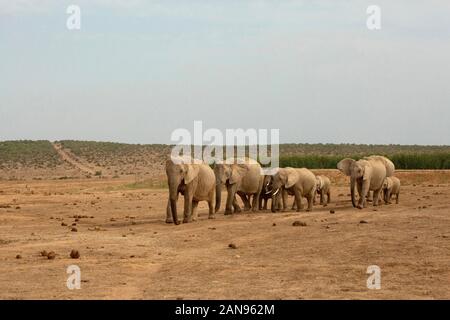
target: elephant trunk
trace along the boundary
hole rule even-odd
[[[356,178],[351,177],[350,189],[351,194],[351,198],[353,207],[356,207],[355,192],[355,188]]]
[[[177,210],[176,199],[170,199],[170,204],[172,213],[173,221],[175,225],[179,225],[181,223],[178,221]]]
[[[222,185],[221,183],[217,183],[216,186],[216,199],[215,208],[215,212],[218,212],[220,209],[221,203]]]
[[[179,185],[178,181],[172,181],[169,181],[169,200],[174,224],[177,225],[181,223],[178,221],[177,210],[177,205],[178,189],[178,185]]]
[[[280,194],[279,195],[280,188],[278,188],[272,193],[272,197],[271,212],[275,213],[277,208],[277,205]]]

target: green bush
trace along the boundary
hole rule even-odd
[[[394,162],[396,169],[450,169],[450,152],[446,153],[433,153],[413,154],[407,153],[403,154],[385,155]],[[280,167],[298,167],[296,168],[305,167],[311,169],[336,169],[337,163],[344,158],[348,157],[355,159],[359,159],[370,154],[365,155],[351,155],[339,156],[333,155],[329,156],[305,155],[281,156],[280,159]]]

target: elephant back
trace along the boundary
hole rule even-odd
[[[300,181],[303,186],[305,192],[307,193],[313,189],[315,190],[316,188],[316,177],[313,172],[306,168],[297,168],[299,169],[294,169],[298,172]]]
[[[389,177],[393,175],[395,171],[395,166],[393,162],[389,159],[383,156],[374,155],[365,158],[363,159],[370,160],[374,160],[379,161],[383,163],[386,169],[386,177]]]

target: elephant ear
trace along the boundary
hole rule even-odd
[[[346,158],[342,160],[337,164],[337,169],[339,170],[346,175],[349,176],[351,175],[351,167],[355,160],[350,158]]]
[[[200,169],[199,165],[193,164],[188,164],[186,165],[187,171],[184,180],[185,180],[185,184],[189,184],[190,183],[198,176],[199,170]]]
[[[229,179],[229,183],[232,184],[234,184],[240,181],[245,175],[249,169],[247,164],[233,164],[231,170],[231,175]]]
[[[367,180],[370,179],[370,178],[372,174],[372,167],[368,164],[364,166],[363,180]]]
[[[298,172],[294,169],[288,169],[287,172],[287,179],[285,184],[285,188],[290,188],[295,185],[295,184],[298,180],[299,176],[298,177]]]
[[[317,176],[316,179],[316,188],[318,189],[322,189],[324,184],[323,180],[321,176]]]

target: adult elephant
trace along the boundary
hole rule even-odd
[[[313,207],[313,201],[316,190],[316,177],[311,171],[305,168],[294,168],[288,167],[286,168],[279,168],[273,176],[272,181],[273,194],[272,199],[272,212],[276,212],[276,207],[274,206],[278,201],[279,197],[282,196],[283,200],[283,208],[287,209],[287,195],[294,195],[297,212],[303,209],[301,198],[305,197],[308,203],[308,207],[306,211],[311,211]]]
[[[253,199],[251,207],[253,211],[258,211],[258,206],[259,196],[261,191],[264,177],[260,164],[256,161],[248,158],[239,159],[241,158],[231,161],[217,162],[214,167],[214,171],[216,179],[216,202],[215,211],[220,210],[221,202],[221,195],[222,185],[225,185],[227,189],[227,198],[225,210],[225,215],[232,214],[234,205],[235,209],[237,213],[236,193],[242,198],[245,206],[245,210],[250,210],[250,197],[253,196]]]
[[[197,219],[197,207],[199,201],[207,201],[209,206],[209,218],[214,218],[215,183],[215,176],[213,170],[206,164],[200,160],[192,159],[185,157],[178,158],[172,158],[166,161],[166,172],[168,180],[169,190],[169,198],[166,213],[166,223],[172,223],[179,224],[177,213],[177,200],[180,193],[184,196],[184,223]]]
[[[346,158],[342,160],[337,164],[337,168],[346,175],[350,177],[350,186],[352,205],[360,209],[366,207],[366,197],[370,191],[373,191],[373,205],[377,207],[379,200],[379,195],[382,189],[383,182],[385,178],[394,175],[395,167],[391,160],[383,156],[372,155],[374,156],[365,157],[357,161],[350,158]],[[359,195],[359,200],[356,206],[355,193],[355,186],[357,187]]]
[[[268,206],[268,201],[272,199],[273,191],[274,191],[272,187],[272,175],[267,174],[264,176],[262,189],[259,198],[259,210],[267,210]],[[279,197],[279,201],[276,205],[276,210],[281,210],[282,208],[282,204],[281,197]]]

